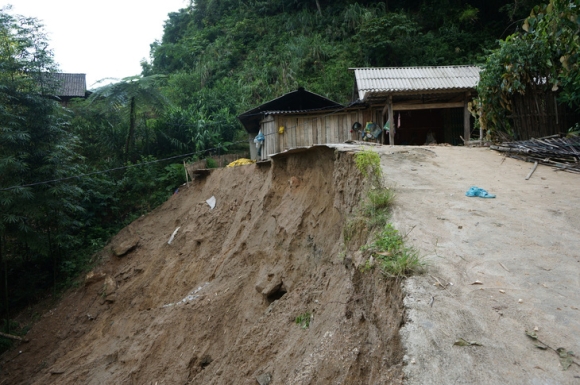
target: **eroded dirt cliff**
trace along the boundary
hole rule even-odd
[[[102,262],[92,273],[84,285],[69,292],[57,306],[44,314],[28,334],[30,341],[4,354],[0,380],[2,384],[319,384],[402,383],[402,353],[399,332],[404,317],[400,283],[383,279],[379,271],[362,273],[350,264],[350,258],[345,258],[342,236],[344,220],[357,207],[364,184],[350,153],[319,147],[301,153],[277,157],[271,165],[255,165],[219,170],[185,188],[152,213],[139,219],[123,230],[101,254]],[[296,324],[295,319],[300,316],[311,320],[308,328]],[[114,255],[123,246],[137,246],[121,257]],[[216,206],[212,210],[205,200],[216,197]],[[178,227],[171,245],[167,241]]]

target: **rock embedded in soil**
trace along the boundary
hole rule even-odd
[[[107,275],[106,273],[102,272],[98,272],[90,271],[85,277],[85,286],[87,286],[105,279]]]
[[[271,381],[271,374],[269,373],[264,373],[260,375],[256,378],[256,379],[259,385],[269,385]]]
[[[137,247],[139,243],[139,238],[136,236],[131,236],[131,237],[123,240],[119,243],[113,245],[111,249],[114,255],[118,257],[122,257],[126,255]]]

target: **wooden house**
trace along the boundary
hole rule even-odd
[[[341,143],[350,139],[356,139],[356,134],[351,132],[353,124],[361,120],[364,105],[360,104],[346,108],[340,104],[324,97],[308,91],[302,88],[282,96],[243,113],[238,118],[248,133],[251,155],[252,159],[265,160],[271,155],[293,148],[318,144]],[[259,155],[254,140],[260,131],[264,136],[264,141]]]
[[[360,140],[365,127],[370,124],[378,136],[376,141],[386,144],[417,145],[436,143],[462,144],[471,138],[472,118],[467,106],[476,94],[475,88],[479,80],[480,68],[475,66],[441,66],[437,67],[368,68],[351,68],[355,76],[355,93],[359,98],[345,106],[301,88],[243,113],[238,117],[248,133],[252,159],[269,159],[269,155],[297,147],[324,144],[342,143],[348,140]],[[260,131],[264,136],[264,141],[259,153],[253,141]],[[381,130],[388,120],[391,128],[388,132]]]
[[[465,141],[470,141],[472,122],[471,114],[468,110],[468,104],[476,94],[475,88],[479,80],[480,68],[475,66],[440,66],[434,67],[368,68],[353,68],[356,82],[355,87],[360,101],[368,106],[363,121],[372,120],[382,125],[390,119],[391,125],[389,144],[423,145],[434,139],[438,143],[463,144],[462,136]]]

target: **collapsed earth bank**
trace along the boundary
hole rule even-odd
[[[217,170],[183,188],[163,205],[121,231],[101,253],[102,263],[88,275],[84,285],[68,292],[55,308],[45,313],[28,334],[29,341],[4,354],[0,383],[21,384],[296,384],[402,383],[402,353],[399,333],[403,318],[402,293],[398,282],[383,279],[379,271],[362,273],[352,265],[350,255],[363,240],[351,242],[347,251],[343,243],[343,225],[358,205],[365,183],[354,163],[353,154],[316,146],[302,153],[277,155],[271,163]],[[213,196],[217,201],[212,210],[206,200]]]

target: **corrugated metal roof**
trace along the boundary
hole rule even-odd
[[[327,107],[310,109],[292,110],[269,110],[261,111],[261,114],[265,115],[269,115],[292,114],[296,114],[313,113],[323,111],[334,111],[344,109],[344,107],[340,105],[336,106],[331,106]]]
[[[360,100],[368,99],[371,94],[388,94],[403,93],[417,91],[430,91],[428,92],[454,90],[473,89],[478,84],[479,78],[480,67],[474,66],[439,66],[435,67],[402,67],[380,68],[352,68],[354,71]]]
[[[56,95],[64,97],[84,97],[86,90],[86,74],[58,73],[51,73],[50,75],[53,77],[56,83]]]

